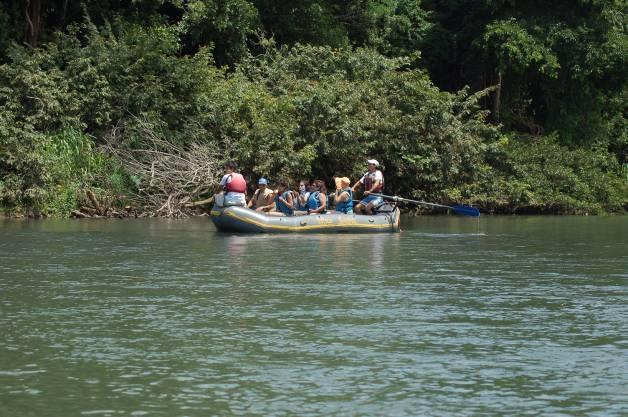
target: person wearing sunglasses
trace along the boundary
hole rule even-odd
[[[367,160],[368,166],[368,171],[352,186],[352,191],[355,192],[362,183],[364,187],[363,199],[354,207],[354,212],[357,214],[362,214],[373,215],[373,208],[377,206],[383,202],[383,198],[372,194],[382,193],[384,185],[384,180],[382,172],[377,168],[380,166],[378,161],[374,159]]]
[[[295,208],[294,215],[302,215],[307,214],[308,205],[308,200],[310,193],[310,184],[308,180],[301,180],[296,190],[291,191],[293,195],[293,200]]]
[[[297,210],[302,211],[307,211],[307,202],[310,194],[309,189],[310,184],[308,180],[300,180],[298,188],[298,192],[296,196],[296,202]]]

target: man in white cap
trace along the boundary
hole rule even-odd
[[[368,165],[368,172],[366,172],[352,188],[354,193],[362,183],[364,186],[364,198],[355,206],[354,211],[357,214],[373,215],[372,209],[383,202],[383,198],[371,194],[381,193],[384,185],[384,180],[382,172],[378,169],[379,165],[378,161],[374,159],[370,159],[367,161]]]

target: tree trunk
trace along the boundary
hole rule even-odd
[[[28,45],[34,48],[37,47],[40,29],[41,19],[41,0],[26,0],[25,13],[26,19],[28,23],[28,28],[26,40]]]
[[[499,123],[500,117],[500,113],[502,81],[502,72],[500,68],[497,74],[497,83],[494,101],[493,106],[493,116],[495,121]]]
[[[69,0],[64,0],[61,17],[60,20],[59,29],[62,30],[65,24],[65,22],[67,14],[68,4]]]

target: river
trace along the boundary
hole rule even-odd
[[[0,416],[197,416],[220,415],[273,416],[386,416],[545,415],[628,416],[628,217],[483,217],[479,218],[427,217],[402,218],[403,233],[375,235],[246,236],[215,233],[207,217],[184,220],[84,220],[0,221]]]

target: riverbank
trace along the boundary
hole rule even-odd
[[[61,219],[65,218],[74,219],[134,219],[157,218],[187,218],[208,216],[212,206],[188,208],[179,211],[177,216],[160,215],[150,211],[143,211],[128,206],[121,208],[109,208],[103,211],[98,211],[92,208],[83,207],[72,211],[67,215],[63,216],[55,215],[47,215],[39,211],[31,210],[20,212],[0,211],[0,219]],[[628,214],[628,207],[621,211],[609,212],[591,212],[586,210],[572,211],[557,211],[549,209],[527,208],[522,208],[506,210],[491,210],[484,208],[479,208],[482,216],[528,216],[532,215],[551,216],[623,216]],[[427,216],[440,215],[444,216],[454,215],[446,210],[401,206],[402,215],[413,216]]]
[[[232,72],[209,65],[206,56],[180,57],[176,41],[170,50],[147,56],[147,51],[160,51],[161,40],[149,29],[145,45],[136,43],[142,31],[131,36],[122,32],[119,38],[92,33],[93,38],[77,43],[70,35],[59,35],[65,41],[34,50],[20,50],[19,58],[0,67],[0,84],[7,86],[0,100],[0,146],[5,152],[0,152],[0,203],[26,214],[31,208],[46,216],[127,216],[128,206],[135,207],[134,213],[173,217],[183,216],[185,203],[209,197],[220,179],[222,164],[233,159],[250,185],[262,177],[295,185],[301,179],[320,179],[331,185],[333,175],[347,176],[354,182],[364,174],[367,159],[376,158],[382,166],[388,193],[426,201],[470,204],[490,213],[539,213],[596,214],[625,211],[628,201],[622,146],[585,136],[577,144],[561,132],[527,134],[498,125],[482,107],[493,90],[447,92],[436,87],[423,71],[369,49],[340,49],[302,45],[269,51],[240,63]],[[112,213],[106,213],[91,204],[84,190],[90,190]],[[93,61],[96,80],[73,70]],[[90,91],[99,91],[109,100],[86,94],[78,85]],[[139,70],[135,62],[152,62]],[[94,210],[80,210],[87,204]],[[117,55],[123,49],[129,56]]]

